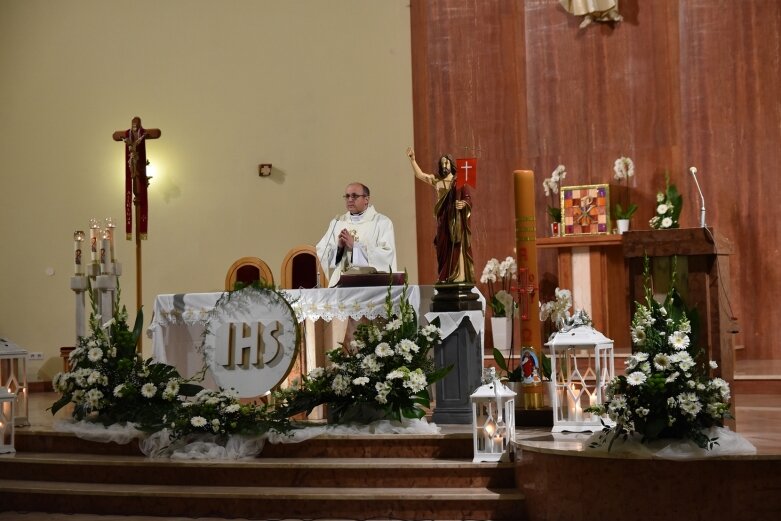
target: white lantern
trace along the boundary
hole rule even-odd
[[[9,392],[7,388],[0,386],[0,454],[5,453],[10,453],[15,452],[14,443],[14,423],[16,394]]]
[[[506,459],[507,449],[515,440],[515,411],[514,398],[517,394],[505,386],[496,377],[494,368],[490,368],[485,384],[479,387],[470,397],[472,405],[473,417],[473,426],[474,462],[495,462]]]
[[[613,378],[615,373],[614,366],[613,342],[590,325],[590,320],[580,321],[576,315],[573,325],[555,333],[545,345],[550,348],[551,372],[554,388],[551,398],[553,413],[553,432],[578,432],[603,430],[603,422],[610,424],[608,418],[585,412],[588,407],[605,403],[607,385]]]
[[[15,426],[24,426],[29,425],[28,416],[28,384],[27,379],[26,364],[28,352],[24,349],[6,339],[0,338],[0,388],[5,388],[16,396],[17,406],[17,415],[15,421]]]

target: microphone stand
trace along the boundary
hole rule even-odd
[[[700,227],[706,228],[705,214],[706,216],[705,200],[696,176],[697,171],[697,167],[690,167],[689,170],[693,178],[701,199],[700,220]]]

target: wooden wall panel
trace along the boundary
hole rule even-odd
[[[496,0],[468,2],[462,0],[412,1],[412,51],[416,157],[423,171],[433,173],[440,154],[449,153],[455,157],[478,156],[478,180],[473,202],[472,232],[476,279],[489,258],[512,256],[514,249],[514,213],[512,172],[520,166],[526,126],[523,65],[523,12],[521,3]],[[416,208],[418,219],[418,270],[420,283],[433,283],[436,277],[436,261],[432,242],[435,228],[433,208],[436,199],[432,188],[416,181]]]
[[[498,0],[412,0],[415,143],[420,164],[429,171],[442,151],[458,155],[464,145],[481,148],[481,171],[473,221],[476,266],[479,272],[487,258],[503,256],[513,248],[512,169],[535,170],[538,224],[547,223],[541,183],[560,162],[568,168],[567,185],[611,181],[613,160],[624,154],[634,159],[637,173],[631,184],[632,201],[641,207],[631,222],[634,229],[646,229],[667,171],[685,198],[681,226],[698,226],[699,198],[687,169],[695,164],[706,199],[707,222],[736,245],[728,276],[732,287],[732,310],[742,330],[737,342],[746,346],[739,356],[754,359],[781,359],[781,346],[772,335],[781,328],[781,315],[775,309],[775,298],[781,288],[781,271],[777,262],[780,236],[774,221],[781,184],[776,179],[781,158],[781,81],[781,3],[776,0],[621,0],[620,9],[626,20],[618,25],[596,24],[579,30],[580,20],[566,13],[557,0],[502,1]],[[420,280],[434,280],[432,193],[419,185],[416,191]],[[543,254],[539,260],[542,278],[556,271],[555,257]],[[546,235],[546,226],[538,226],[538,236]]]

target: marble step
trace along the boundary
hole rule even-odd
[[[89,514],[110,514],[203,517],[241,517],[249,519],[272,519],[281,517],[366,519],[388,517],[414,520],[509,519],[520,520],[525,519],[523,494],[514,489],[478,487],[433,488],[413,487],[398,488],[330,487],[291,487],[158,485],[41,481],[25,481],[6,479],[0,481],[0,504],[4,510],[62,512],[73,512]]]
[[[298,443],[265,444],[260,458],[349,458],[353,457],[376,458],[432,458],[471,459],[473,455],[472,433],[460,433],[429,435],[405,435],[337,436],[325,435]],[[63,453],[129,455],[142,455],[136,440],[124,445],[97,442],[81,439],[70,433],[47,431],[39,431],[22,428],[16,431],[15,447],[18,452],[46,452]]]
[[[226,486],[272,486],[320,487],[338,484],[345,487],[476,487],[513,488],[515,484],[513,463],[474,463],[470,460],[457,459],[407,458],[256,458],[237,460],[187,460],[153,459],[137,456],[90,454],[18,452],[16,454],[0,456],[0,476],[13,476],[17,480],[38,481],[74,481],[94,483],[117,483],[159,485]]]

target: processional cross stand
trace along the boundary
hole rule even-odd
[[[146,139],[158,139],[161,135],[160,129],[143,129],[140,117],[134,117],[131,122],[131,129],[113,132],[114,141],[122,141],[125,145],[125,223],[126,239],[131,240],[133,233],[133,207],[135,207],[136,281],[137,312],[141,310],[143,301],[142,296],[142,252],[141,241],[147,239],[148,221],[148,207],[147,190],[149,183],[149,179],[146,174],[147,163],[145,145]]]

